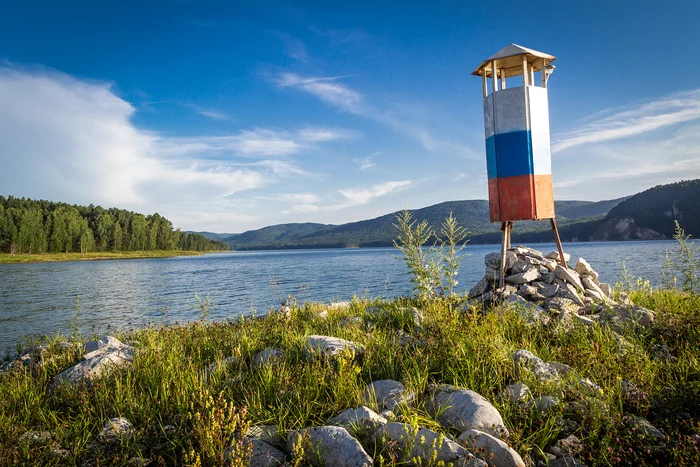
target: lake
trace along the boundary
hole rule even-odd
[[[28,336],[72,333],[74,311],[79,308],[78,325],[81,333],[106,332],[164,322],[184,322],[199,319],[195,296],[208,297],[216,305],[210,311],[209,319],[220,320],[252,312],[264,313],[289,295],[295,295],[300,302],[349,300],[353,297],[384,298],[411,294],[411,287],[404,263],[392,257],[397,251],[391,248],[368,248],[364,249],[341,249],[229,252],[201,256],[158,259],[87,261],[0,265],[0,353],[11,349]],[[614,283],[620,277],[624,258],[629,272],[657,284],[661,281],[661,268],[666,250],[675,250],[673,241],[647,241],[643,242],[597,242],[565,244],[565,251],[572,255],[572,265],[579,256],[585,258],[600,274],[602,281]],[[499,245],[469,245],[463,251],[458,290],[464,292],[484,276],[484,254],[499,250]],[[554,244],[529,244],[534,248],[546,252],[555,250]]]

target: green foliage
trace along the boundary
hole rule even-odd
[[[223,242],[208,240],[203,235],[183,233],[178,229],[174,230],[171,222],[157,213],[149,216],[113,208],[106,210],[98,206],[72,206],[68,204],[0,196],[0,253],[21,254],[122,251],[182,250],[193,251],[227,250],[228,246]]]
[[[645,289],[630,294],[635,303],[656,310],[655,325],[643,332],[624,331],[622,335],[631,347],[626,353],[619,352],[619,331],[603,325],[579,326],[565,333],[558,327],[530,327],[515,311],[503,309],[492,313],[455,313],[443,300],[425,303],[423,330],[416,330],[395,318],[373,321],[365,311],[370,305],[393,311],[416,304],[405,299],[387,303],[356,301],[349,308],[330,310],[326,319],[316,316],[325,306],[310,303],[293,310],[291,319],[276,315],[217,323],[196,322],[186,326],[152,327],[117,335],[122,341],[138,341],[134,364],[126,370],[112,372],[89,386],[53,388],[53,376],[79,361],[81,340],[67,343],[61,338],[49,339],[38,366],[18,368],[0,375],[0,461],[10,465],[122,465],[134,457],[153,459],[155,465],[222,465],[223,450],[230,449],[232,465],[245,465],[246,448],[240,437],[249,425],[275,425],[284,435],[290,430],[322,425],[342,411],[363,405],[363,392],[368,382],[387,378],[398,379],[418,395],[416,402],[395,409],[396,421],[429,428],[454,439],[459,433],[442,427],[425,409],[429,383],[453,384],[479,392],[499,409],[511,434],[508,443],[520,454],[540,462],[556,439],[566,436],[557,420],[562,416],[576,421],[575,435],[585,443],[580,459],[589,465],[698,465],[700,456],[690,436],[699,433],[700,400],[696,397],[700,382],[700,300],[697,295],[674,290],[652,291]],[[591,378],[604,389],[595,399],[572,390],[575,379],[555,383],[517,377],[511,359],[513,351],[526,348],[546,360],[571,365],[582,378]],[[518,381],[527,383],[535,397],[556,393],[586,409],[581,416],[568,412],[538,413],[497,398],[505,386]],[[365,347],[364,359],[308,360],[303,338],[312,334],[331,335],[354,341]],[[133,423],[137,433],[131,441],[111,446],[94,442],[106,418],[123,416]],[[661,450],[649,450],[656,443],[634,432],[622,419],[628,414],[641,415],[667,433]],[[651,400],[635,409],[626,403],[619,385],[621,380],[632,380]],[[370,437],[359,437],[377,465],[398,465],[403,459],[390,449],[374,450]],[[44,430],[53,432],[50,444],[27,447],[18,441],[23,432]],[[268,346],[285,351],[284,359],[258,367],[252,365],[254,356]],[[307,466],[315,460],[314,447],[301,443],[289,462]],[[654,349],[659,342],[668,345],[675,358],[671,360],[653,359]],[[219,365],[207,376],[207,367],[228,357],[234,358]],[[54,448],[66,449],[65,458],[55,457]],[[364,316],[363,323],[347,322],[348,317]]]
[[[687,234],[677,221],[675,221],[675,230],[673,238],[677,241],[678,247],[675,256],[679,269],[683,278],[683,290],[687,292],[694,292],[698,284],[697,271],[700,266],[700,260],[696,257],[697,253],[697,247],[695,247],[694,242],[690,240],[691,235]]]
[[[394,245],[402,254],[399,258],[406,263],[413,287],[415,297],[422,303],[441,297],[454,298],[458,282],[456,277],[459,270],[459,259],[458,254],[464,247],[468,232],[458,224],[452,213],[443,221],[440,230],[440,235],[436,235],[426,219],[420,222],[414,220],[410,211],[404,210],[396,218],[395,228],[398,232]],[[434,237],[434,245],[428,249],[423,247]]]

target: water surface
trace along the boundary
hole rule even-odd
[[[411,287],[404,263],[392,257],[399,253],[392,248],[368,248],[364,249],[342,249],[230,252],[197,256],[155,259],[62,262],[0,265],[0,352],[13,347],[24,337],[59,333],[70,334],[75,310],[79,303],[78,324],[82,332],[103,332],[146,325],[150,322],[190,321],[200,318],[194,294],[209,298],[216,304],[210,312],[210,319],[222,319],[252,312],[265,312],[289,295],[294,295],[301,301],[347,300],[353,297],[392,297],[411,294]],[[603,281],[614,282],[620,278],[623,257],[630,272],[656,283],[660,281],[660,270],[666,250],[675,248],[673,242],[665,241],[567,243],[564,250],[574,258],[583,257],[599,272]],[[483,257],[486,253],[499,250],[499,245],[469,245],[463,250],[458,289],[465,292],[484,275]],[[547,252],[555,249],[554,244],[530,244],[531,247]]]

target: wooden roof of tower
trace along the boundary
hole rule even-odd
[[[496,69],[505,69],[505,77],[519,76],[523,74],[523,61],[522,57],[525,56],[535,72],[541,71],[544,58],[545,66],[556,60],[556,57],[548,54],[514,44],[510,44],[484,61],[472,74],[476,76],[486,75],[486,77],[492,77],[492,61],[496,60]]]

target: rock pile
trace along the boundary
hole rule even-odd
[[[606,321],[616,326],[630,324],[647,327],[654,321],[654,313],[647,309],[634,305],[624,294],[620,294],[619,302],[613,299],[613,291],[610,284],[599,281],[599,275],[584,258],[579,258],[574,267],[566,268],[559,263],[559,252],[544,253],[524,246],[507,249],[505,260],[505,285],[500,288],[501,253],[488,253],[485,258],[485,276],[468,293],[469,305],[483,304],[488,305],[508,303],[516,307],[530,324],[547,324],[553,319],[567,326],[576,323],[591,325],[597,322]],[[564,259],[568,266],[570,256],[565,254]]]

